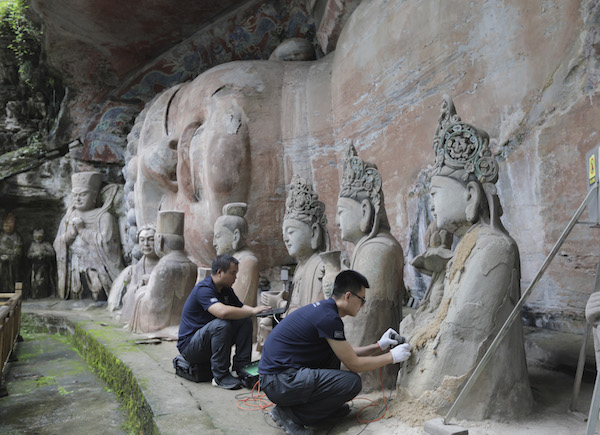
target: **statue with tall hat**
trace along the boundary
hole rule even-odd
[[[259,265],[258,260],[254,253],[250,250],[246,243],[246,238],[248,234],[248,224],[244,216],[248,207],[246,203],[240,202],[235,202],[224,205],[222,211],[223,214],[217,219],[214,225],[214,229],[213,244],[216,250],[217,255],[228,254],[236,258],[239,262],[239,267],[236,281],[232,287],[237,296],[243,304],[250,306],[256,306],[259,276]]]
[[[336,223],[340,229],[342,240],[353,244],[354,248],[349,267],[366,276],[370,285],[366,293],[366,303],[355,318],[344,318],[346,338],[354,346],[363,346],[377,341],[383,332],[390,328],[397,329],[402,317],[402,303],[404,291],[403,270],[403,251],[399,243],[391,233],[385,207],[382,178],[377,166],[373,163],[363,161],[358,155],[352,142],[347,141],[343,162],[343,171],[337,207]],[[372,390],[380,387],[381,383],[378,374],[369,372],[362,374],[364,390]],[[391,387],[395,382],[398,366],[390,365],[383,370],[383,382],[386,387]]]
[[[179,325],[181,318],[181,313],[186,300],[195,285],[197,274],[197,265],[191,261],[184,253],[184,213],[176,211],[160,211],[158,215],[155,237],[155,249],[160,258],[149,277],[147,285],[138,289],[134,307],[129,326],[129,330],[140,333],[146,333],[155,332],[168,327]]]
[[[3,218],[2,229],[0,236],[0,292],[13,293],[15,290],[15,282],[21,280],[20,275],[19,277],[23,245],[22,238],[16,230],[16,219],[14,214],[10,212]]]
[[[99,172],[81,172],[72,174],[72,201],[60,223],[57,235],[54,241],[54,247],[57,256],[58,294],[63,299],[80,299],[88,296],[95,300],[107,300],[113,281],[123,268],[119,230],[116,218],[110,213],[118,188],[115,184],[107,185],[101,192],[102,176]],[[98,207],[97,202],[101,193],[105,198],[103,204]]]
[[[286,314],[291,312],[298,308],[320,300],[325,297],[323,290],[323,279],[325,272],[325,266],[321,254],[329,251],[329,236],[326,225],[325,204],[319,199],[310,182],[295,174],[291,181],[286,203],[285,213],[282,228],[284,242],[290,256],[294,258],[297,262],[290,291],[274,292],[265,292],[261,295],[263,304],[274,307],[286,305],[286,299],[292,297]],[[272,318],[263,318],[259,323],[258,343],[260,347],[266,338],[272,327]]]
[[[142,256],[136,263],[126,267],[113,282],[108,300],[107,307],[109,311],[114,311],[121,308],[120,315],[120,321],[127,322],[130,320],[136,300],[136,294],[139,288],[147,284],[151,273],[155,266],[159,262],[159,258],[155,250],[155,241],[156,225],[151,223],[144,226],[137,231],[135,242],[138,243],[139,250]]]
[[[398,380],[400,394],[417,399],[407,402],[404,411],[410,412],[410,404],[442,413],[448,409],[520,298],[520,264],[518,247],[500,221],[501,209],[496,187],[499,167],[489,147],[489,137],[487,133],[461,120],[450,97],[445,95],[433,144],[436,159],[433,167],[430,191],[433,215],[438,230],[454,234],[458,241],[454,254],[445,267],[441,301],[433,308],[429,303],[402,321],[400,333],[408,339],[413,348],[412,356],[401,369]],[[525,358],[522,325],[517,320],[503,340],[467,397],[457,416],[465,419],[514,418],[531,411],[532,400]],[[437,252],[446,261],[452,256]]]

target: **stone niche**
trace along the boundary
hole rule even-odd
[[[484,1],[448,3],[434,1],[393,3],[377,0],[361,3],[343,28],[335,51],[316,61],[292,62],[266,61],[231,62],[209,70],[192,81],[167,90],[146,107],[143,117],[138,118],[138,156],[128,161],[128,182],[136,181],[135,215],[138,226],[154,218],[159,202],[185,211],[194,223],[186,228],[186,244],[190,257],[205,265],[214,254],[211,244],[213,224],[225,202],[240,201],[248,202],[249,244],[266,267],[288,263],[280,235],[285,188],[294,173],[309,179],[327,207],[328,222],[334,222],[344,140],[352,139],[361,157],[377,164],[385,182],[383,186],[392,233],[404,248],[408,261],[423,249],[425,229],[431,220],[425,182],[419,171],[429,164],[430,137],[437,121],[439,100],[443,93],[452,94],[464,117],[488,131],[501,165],[498,187],[503,199],[504,223],[521,248],[522,283],[525,288],[585,195],[584,155],[598,142],[598,53],[598,5],[591,1],[536,2],[525,5],[517,1],[490,4]],[[540,326],[581,331],[586,297],[591,291],[600,235],[582,226],[573,232],[527,305],[532,318]],[[406,287],[417,297],[422,296],[428,281],[408,267],[405,276]],[[162,156],[161,164],[155,167],[140,154],[141,149]],[[332,249],[346,249],[336,229],[332,227]],[[223,146],[215,149],[215,141],[201,135],[213,135]],[[224,171],[237,177],[222,178]],[[238,148],[229,148],[234,137]]]

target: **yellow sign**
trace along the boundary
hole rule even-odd
[[[588,164],[588,175],[589,183],[590,185],[595,183],[596,181],[596,157],[595,153],[589,157]]]

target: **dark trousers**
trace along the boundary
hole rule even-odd
[[[289,369],[279,374],[261,374],[260,379],[260,387],[272,402],[281,407],[287,408],[293,415],[296,423],[309,426],[317,424],[331,416],[346,402],[353,399],[360,391],[362,387],[361,378],[357,374],[347,371],[332,369],[316,369],[302,368],[300,369]]]
[[[252,340],[252,323],[250,318],[235,320],[225,320],[217,318],[205,325],[194,334],[189,343],[181,352],[182,356],[191,364],[210,364],[213,376],[217,379],[221,379],[229,373],[231,358],[231,348],[235,343],[236,351],[233,360],[233,370],[237,371],[251,362]]]

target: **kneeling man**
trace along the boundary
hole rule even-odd
[[[373,370],[389,364],[402,362],[410,357],[410,344],[403,344],[392,348],[390,352],[380,353],[399,343],[393,337],[393,329],[388,329],[377,343],[354,349],[345,339],[342,317],[347,315],[355,316],[365,302],[365,294],[369,284],[364,276],[352,269],[340,272],[335,280],[332,297],[300,308],[284,318],[267,338],[259,365],[260,381],[261,388],[276,406],[271,412],[272,418],[289,433],[310,433],[304,426],[313,426],[327,419],[343,417],[349,413],[349,406],[345,403],[355,397],[361,390],[361,378],[356,373]],[[339,370],[340,360],[350,371]]]
[[[241,385],[240,380],[232,375],[229,370],[232,345],[236,344],[236,353],[233,359],[233,370],[237,371],[251,362],[252,340],[253,327],[250,317],[270,307],[264,306],[253,307],[242,304],[231,288],[236,279],[239,261],[230,255],[220,255],[212,262],[211,275],[196,285],[184,305],[179,330],[178,348],[182,356],[191,364],[210,364],[213,377],[212,384],[225,389],[238,389]]]

